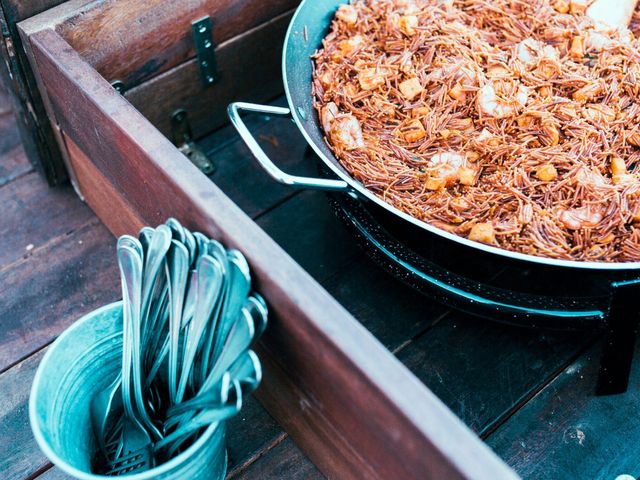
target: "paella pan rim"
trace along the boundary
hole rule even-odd
[[[294,100],[294,91],[305,93],[311,102],[311,54],[320,46],[320,42],[313,42],[313,36],[324,38],[337,5],[349,2],[345,0],[303,0],[293,15],[286,34],[283,48],[282,71],[285,94],[294,122],[309,145],[326,166],[349,185],[357,195],[371,201],[429,234],[438,236],[465,246],[512,260],[535,263],[555,267],[584,270],[626,271],[640,269],[640,262],[600,262],[556,259],[515,252],[469,240],[438,228],[405,213],[381,199],[348,174],[341,166],[324,142],[321,144],[312,137],[306,126],[311,123],[311,127],[319,131],[317,114],[313,108],[306,109]],[[305,75],[290,74],[294,71],[299,74],[301,62],[309,62],[302,70]],[[302,51],[305,55],[291,55],[292,51]],[[323,18],[318,18],[317,12],[324,10]]]

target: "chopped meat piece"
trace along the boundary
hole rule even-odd
[[[494,229],[491,223],[477,223],[472,227],[470,232],[468,236],[469,240],[475,241],[487,244],[491,244],[495,243],[495,234]]]
[[[412,101],[425,90],[420,83],[419,79],[414,77],[399,84],[398,88],[402,94],[407,100]]]

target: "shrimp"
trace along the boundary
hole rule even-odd
[[[634,12],[637,0],[596,0],[586,9],[586,15],[595,21],[599,29],[624,29],[628,28],[630,22]]]
[[[321,109],[321,122],[325,132],[330,132],[332,124],[336,118],[339,114],[339,110],[337,106],[334,102],[330,102]]]
[[[359,121],[352,114],[343,114],[334,119],[332,123],[329,135],[335,147],[349,151],[364,147],[365,145],[361,128]]]
[[[453,58],[446,64],[434,69],[428,76],[429,80],[444,81],[451,77],[454,82],[459,84],[466,88],[473,87],[477,87],[479,84],[479,75],[474,68],[474,65],[464,59],[458,58]]]
[[[430,169],[432,172],[432,177],[440,179],[443,181],[444,186],[450,186],[459,180],[460,180],[460,171],[465,163],[465,156],[453,151],[449,151],[433,155],[430,160]]]
[[[336,14],[336,18],[349,26],[353,26],[356,25],[358,18],[358,13],[356,9],[351,5],[343,4],[339,8]]]
[[[595,227],[602,221],[603,217],[602,213],[589,206],[576,208],[565,210],[561,210],[558,215],[558,219],[564,224],[567,229],[576,230],[583,228]]]
[[[478,93],[477,102],[477,108],[480,114],[490,116],[496,118],[505,118],[515,115],[519,109],[525,107],[529,97],[529,90],[523,85],[519,85],[516,92],[510,98],[506,95],[499,96],[498,93],[505,88],[499,88],[505,85],[495,82],[490,82],[483,86]]]
[[[593,25],[586,25],[582,28],[585,30],[585,44],[588,49],[599,51],[622,44],[630,45],[633,40],[633,35],[628,28],[637,0],[596,0],[589,7],[586,12],[586,16],[592,20]]]
[[[593,189],[604,188],[609,187],[604,176],[596,169],[591,169],[587,167],[583,166],[580,167],[575,176],[575,180],[579,185]]]
[[[533,68],[541,59],[554,60],[558,60],[559,56],[558,52],[552,45],[547,45],[540,41],[531,38],[527,38],[519,43],[516,48],[516,58],[529,68]]]
[[[595,29],[597,30],[587,30],[585,33],[585,48],[598,52],[605,49],[615,47],[621,44],[630,45],[633,40],[633,35],[629,30],[609,31],[604,31]]]

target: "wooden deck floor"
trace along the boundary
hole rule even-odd
[[[640,476],[640,359],[635,361],[629,393],[606,397],[593,396],[601,341],[594,333],[565,334],[518,329],[483,321],[444,307],[420,295],[387,275],[365,256],[335,216],[322,192],[294,192],[272,182],[257,168],[245,146],[228,127],[202,140],[201,145],[219,167],[211,179],[314,277],[512,467],[526,479],[560,480],[578,478],[610,480],[623,473]],[[0,240],[0,328],[0,470],[8,479],[65,478],[53,468],[35,445],[29,429],[26,406],[32,377],[44,350],[62,330],[84,313],[120,297],[113,238],[68,187],[51,190],[25,160],[8,110],[0,95]],[[229,431],[230,478],[260,478],[313,479],[321,476],[259,404],[253,399],[232,423]],[[252,125],[270,155],[282,159],[285,170],[312,176],[317,167],[304,160],[305,144],[292,132],[289,122],[263,118]],[[635,354],[640,358],[640,343]]]
[[[62,472],[51,465],[36,445],[29,428],[27,402],[33,376],[45,349],[61,332],[83,314],[120,298],[119,282],[115,255],[115,240],[88,208],[76,196],[70,186],[51,189],[30,165],[23,152],[8,101],[0,86],[0,237],[2,244],[0,251],[0,418],[0,471],[4,480],[40,479],[45,480],[68,478]],[[318,472],[256,400],[251,399],[237,418],[233,419],[229,427],[228,442],[230,462],[229,479],[322,478]]]

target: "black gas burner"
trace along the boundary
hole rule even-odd
[[[640,310],[634,297],[640,296],[640,280],[637,272],[580,271],[571,269],[558,273],[556,268],[551,276],[547,265],[521,261],[501,262],[497,268],[494,255],[448,241],[422,242],[416,227],[394,215],[369,200],[346,194],[328,194],[329,198],[337,214],[371,258],[394,276],[429,297],[459,310],[494,321],[531,328],[541,328],[557,330],[599,329],[607,332],[598,387],[598,394],[620,393],[626,390],[633,352]]]

